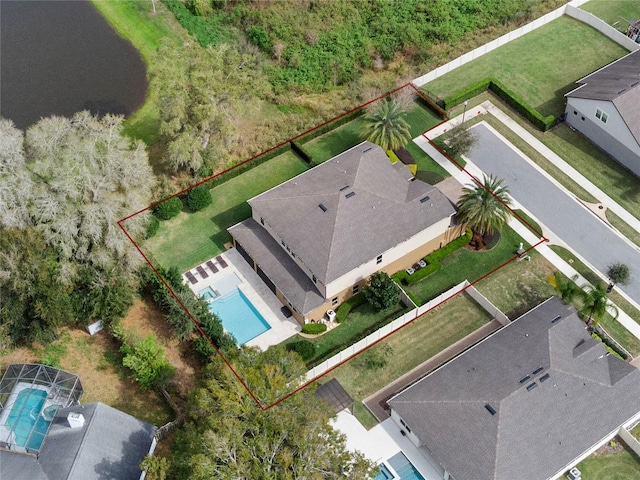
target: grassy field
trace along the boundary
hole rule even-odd
[[[622,56],[626,53],[624,49],[594,29],[576,20],[564,16],[463,66],[427,84],[425,89],[441,97],[445,96],[474,82],[490,76],[497,78],[526,101],[539,110],[543,115],[560,114],[564,111],[564,94],[574,88],[576,80]]]
[[[493,249],[486,251],[474,251],[463,248],[442,260],[442,268],[424,279],[406,288],[410,292],[418,298],[423,304],[466,279],[472,282],[514,257],[522,239],[509,227],[504,227],[499,242]]]
[[[460,294],[449,301],[441,308],[433,310],[390,336],[385,340],[338,368],[323,379],[337,378],[343,386],[356,401],[355,414],[368,429],[377,423],[375,419],[361,402],[365,398],[475,330],[491,320],[487,313],[465,294]],[[376,365],[370,358],[387,360],[382,368]]]
[[[291,152],[286,152],[212,189],[213,203],[208,207],[196,213],[183,212],[173,219],[162,222],[158,233],[152,238],[146,241],[143,246],[159,264],[167,267],[176,266],[180,271],[184,271],[224,251],[224,244],[232,239],[225,229],[251,216],[251,210],[246,201],[254,196],[267,190],[307,170],[307,166]]]
[[[153,15],[150,1],[127,0],[111,1],[91,0],[94,5],[118,33],[122,37],[130,41],[144,59],[148,69],[153,65],[153,57],[163,39],[178,45],[181,39],[181,27],[176,23],[172,14],[166,10],[160,1],[156,2],[157,13]],[[125,122],[125,130],[128,135],[143,140],[148,145],[152,145],[157,141],[158,131],[160,121],[158,116],[157,99],[155,91],[150,87],[144,105]]]
[[[611,453],[593,454],[581,462],[578,467],[582,474],[582,478],[586,479],[609,480],[634,480],[640,478],[640,458],[632,451],[626,447],[618,452]]]
[[[615,24],[616,29],[623,31],[626,30],[627,23],[624,20],[640,19],[640,3],[636,0],[590,0],[579,8],[592,13],[611,25]]]

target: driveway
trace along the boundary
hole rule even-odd
[[[616,234],[601,220],[539,172],[498,137],[484,124],[479,124],[472,129],[478,139],[468,157],[475,164],[487,174],[491,173],[505,179],[512,197],[580,255],[602,273],[606,273],[608,265],[619,262],[628,265],[631,271],[631,283],[627,286],[617,286],[640,304],[640,253]]]

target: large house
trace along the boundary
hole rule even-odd
[[[78,404],[83,392],[81,384],[77,376],[52,367],[36,364],[11,364],[0,382],[0,479],[23,480],[76,480],[99,479],[139,480],[145,477],[139,466],[147,454],[152,453],[156,444],[156,427],[100,402],[83,405]]]
[[[567,123],[582,133],[620,163],[640,177],[640,51],[636,51],[577,81],[580,86],[565,95],[567,100],[565,113]]]
[[[622,429],[640,420],[640,370],[610,354],[601,342],[592,338],[574,308],[553,297],[390,399],[391,417],[402,431],[419,449],[428,451],[445,471],[444,478],[459,480],[534,480],[558,478],[571,467],[615,436]]]
[[[454,223],[455,207],[437,188],[414,178],[402,162],[392,163],[380,147],[369,142],[364,142],[280,185],[249,200],[253,217],[228,229],[237,249],[300,323],[315,321],[361,290],[370,275],[381,270],[390,273],[409,267],[428,254],[461,235],[461,228]]]

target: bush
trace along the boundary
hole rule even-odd
[[[155,206],[153,209],[154,214],[161,220],[167,220],[172,218],[178,215],[182,211],[183,207],[182,200],[177,196],[175,196],[170,198]]]
[[[627,354],[623,351],[613,342],[607,337],[603,334],[597,331],[592,332],[592,337],[599,340],[607,346],[607,349],[615,355],[619,356],[621,359],[625,360],[628,358]]]
[[[186,197],[186,202],[187,206],[192,212],[196,212],[201,210],[212,204],[212,197],[209,189],[203,185],[199,185],[189,190]]]
[[[155,215],[150,215],[145,236],[146,239],[152,238],[157,232],[159,228],[160,224],[159,220],[158,219]]]
[[[175,372],[172,366],[165,357],[165,352],[163,348],[158,342],[154,335],[150,335],[141,341],[135,342],[129,342],[126,338],[120,349],[124,356],[122,361],[123,365],[129,368],[132,372],[135,379],[143,389],[148,389],[166,384],[173,376]]]
[[[315,354],[315,345],[307,340],[301,340],[287,345],[287,350],[297,352],[305,362],[311,359]]]
[[[302,333],[313,335],[315,334],[319,334],[324,332],[328,329],[326,324],[318,323],[309,323],[311,324],[306,324],[302,326]]]
[[[340,323],[345,320],[350,311],[364,304],[367,300],[363,293],[361,293],[354,296],[348,300],[342,303],[338,308],[336,312],[336,322]]]
[[[370,278],[368,284],[363,290],[364,295],[373,308],[378,311],[382,311],[387,309],[398,302],[399,300],[400,291],[394,281],[384,272],[375,272]]]

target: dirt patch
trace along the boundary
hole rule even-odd
[[[148,298],[136,301],[122,322],[125,332],[144,338],[152,334],[156,337],[165,350],[167,358],[175,369],[176,373],[173,382],[179,395],[186,399],[189,392],[195,387],[196,379],[200,372],[201,364],[194,356],[189,346],[182,343],[177,339],[170,324],[166,321],[163,312]]]
[[[604,445],[594,452],[594,456],[609,454],[619,452],[625,450],[625,443],[620,437],[616,436],[614,439]]]

